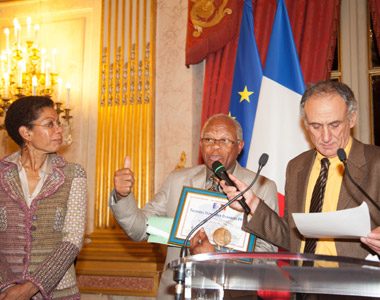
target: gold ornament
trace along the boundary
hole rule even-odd
[[[220,22],[226,14],[231,14],[232,10],[229,8],[225,8],[229,0],[223,0],[222,4],[219,7],[215,13],[216,7],[215,9],[214,0],[191,0],[195,3],[191,9],[190,15],[191,21],[196,29],[193,33],[193,37],[199,37],[205,27],[210,27],[214,26]],[[211,20],[207,20],[211,17]]]

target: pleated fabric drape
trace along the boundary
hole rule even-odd
[[[336,43],[341,1],[337,0],[285,0],[289,17],[306,85],[316,81],[330,78]],[[203,54],[206,61],[204,85],[202,115],[202,125],[212,115],[218,113],[228,113],[230,97],[240,26],[236,26],[236,33],[223,47],[216,51]],[[264,67],[274,17],[276,10],[276,0],[253,0],[254,30],[260,56]],[[239,0],[240,6],[233,12],[240,22],[243,2]],[[380,0],[370,0],[370,2],[380,3]],[[376,10],[380,12],[379,4]],[[192,47],[188,43],[187,48]],[[198,53],[198,60],[201,58]],[[189,10],[191,1],[189,0]]]

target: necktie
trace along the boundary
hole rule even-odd
[[[220,180],[215,174],[211,176],[212,182],[212,184],[211,187],[207,190],[214,191],[218,192],[219,190],[219,184]]]
[[[310,206],[309,213],[321,212],[323,204],[323,201],[325,190],[328,174],[328,170],[330,162],[326,157],[321,160],[321,169],[320,173],[313,190]],[[307,238],[305,244],[304,253],[315,253],[315,251],[317,240],[312,238]],[[314,263],[310,261],[304,261],[302,266],[310,266]]]

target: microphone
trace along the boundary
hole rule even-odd
[[[228,186],[236,186],[233,181],[229,178],[227,171],[226,172],[225,168],[220,161],[215,161],[212,165],[213,170],[215,174],[220,180],[224,180]],[[246,215],[249,215],[251,211],[247,204],[246,203],[244,197],[243,197],[237,201],[239,202],[239,203],[242,207],[243,208]]]
[[[190,238],[193,234],[195,232],[204,224],[235,201],[239,198],[245,193],[254,185],[258,178],[262,168],[266,165],[269,157],[267,153],[263,153],[259,159],[259,166],[256,175],[253,180],[246,189],[241,192],[207,217],[193,228],[186,237],[180,251],[180,258],[185,258],[187,255],[187,244]],[[183,262],[176,271],[173,272],[173,280],[177,283],[175,289],[175,300],[179,300],[182,299],[183,288],[185,280],[185,265]],[[248,208],[250,212],[250,210],[247,204],[243,202]],[[231,181],[227,174],[227,178]],[[232,185],[235,186],[234,182]],[[222,164],[219,165],[223,166]]]
[[[348,167],[346,163],[347,157],[345,151],[341,148],[339,149],[338,149],[337,153],[339,160],[343,163],[345,168],[345,173],[346,171],[347,175],[350,180],[369,201],[380,211],[380,207],[379,206],[363,189],[354,181],[349,172]]]
[[[229,177],[225,167],[224,167],[220,161],[215,161],[212,165],[212,169],[213,169],[215,174],[220,180],[224,180],[226,183],[226,185],[232,186],[236,187],[235,183]],[[244,197],[238,200],[238,201],[242,208],[243,208],[246,215],[249,215],[251,211],[246,202],[245,201]]]
[[[225,168],[220,161],[215,161],[212,165],[213,170],[215,174],[220,180],[224,180],[228,186],[236,186],[233,181],[229,178],[228,174]],[[238,200],[239,203],[242,207],[243,208],[246,215],[250,214],[251,210],[250,209],[246,203],[244,197],[243,198]],[[259,160],[259,169],[261,170],[262,167],[267,163],[268,159],[268,155],[265,153],[263,154],[262,154]]]

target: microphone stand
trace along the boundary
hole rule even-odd
[[[203,220],[192,229],[186,237],[185,241],[181,248],[180,253],[181,260],[187,256],[187,244],[192,234],[196,231],[204,224],[228,206],[239,198],[245,193],[253,186],[266,162],[266,160],[264,164],[260,164],[256,175],[251,183],[248,187],[226,203]],[[173,281],[177,282],[175,290],[175,300],[181,300],[183,292],[183,286],[185,279],[185,264],[181,263],[178,269],[174,271],[173,276]]]
[[[347,175],[350,180],[369,201],[380,211],[380,208],[378,204],[361,188],[354,180],[351,176],[348,169],[347,162],[346,164],[347,157],[345,152],[344,149],[341,148],[337,150],[338,157],[343,164],[344,164],[345,170]]]

